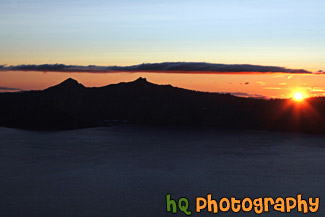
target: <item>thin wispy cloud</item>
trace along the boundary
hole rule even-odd
[[[256,81],[256,84],[259,84],[261,86],[265,86],[266,84],[266,82],[260,81]]]
[[[243,92],[219,92],[222,94],[230,94],[234,96],[243,97],[251,98],[260,99],[268,99],[268,97],[258,94],[250,94]]]
[[[0,70],[5,71],[32,71],[55,72],[74,72],[97,73],[106,73],[129,72],[144,72],[167,73],[199,73],[203,74],[214,73],[218,74],[221,73],[227,74],[228,73],[282,73],[305,74],[311,74],[312,72],[302,69],[291,69],[283,67],[275,66],[250,65],[248,64],[218,64],[199,62],[165,62],[163,63],[150,63],[128,66],[100,66],[92,65],[84,66],[76,65],[54,64],[30,65],[0,66]]]
[[[265,87],[262,89],[269,90],[280,90],[283,88],[277,87]]]
[[[3,87],[0,86],[0,91],[19,91],[22,89],[17,88]]]

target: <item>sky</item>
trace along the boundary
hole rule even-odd
[[[324,11],[325,1],[321,0],[166,0],[70,0],[0,0],[0,65],[41,64],[53,64],[57,63],[77,65],[114,65],[125,66],[144,63],[168,62],[202,62],[232,64],[246,64],[280,66],[295,69],[304,69],[314,72],[325,69],[325,15]],[[42,86],[41,80],[35,86],[18,85],[17,76],[13,73],[8,75],[0,72],[0,87],[6,88],[29,89],[36,89]],[[317,83],[317,79],[311,79],[306,75],[297,86],[291,88],[299,88],[307,84],[309,88],[325,85]],[[251,83],[257,82],[272,83],[271,78],[266,76],[260,78],[252,79]],[[231,84],[234,79],[239,84],[248,80],[239,81],[238,76],[234,75],[226,82]],[[199,90],[219,91],[220,88],[207,88],[203,82]],[[85,82],[99,87],[102,83],[98,75],[97,82]],[[173,76],[169,75],[170,79],[167,83],[178,84]],[[266,95],[280,97],[283,93]],[[34,73],[34,81],[41,78]],[[239,88],[232,88],[231,92],[237,92]],[[256,94],[266,94],[261,92],[256,89]],[[187,87],[185,83],[179,83],[183,87]],[[216,75],[215,79],[225,78]],[[126,77],[121,75],[119,81]],[[196,88],[195,81],[191,87]],[[163,83],[163,79],[156,82]],[[283,79],[282,85],[287,82]]]
[[[238,64],[250,64],[273,65],[312,70],[325,69],[325,27],[323,23],[325,19],[325,1],[321,0],[199,0],[113,0],[75,0],[71,1],[61,0],[0,0],[0,64],[16,65],[25,64],[59,63],[85,65],[93,64],[98,65],[129,65],[147,62],[184,61]]]

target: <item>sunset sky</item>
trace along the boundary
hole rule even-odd
[[[0,65],[41,64],[51,64],[60,63],[74,65],[117,65],[124,66],[144,63],[167,62],[204,62],[230,64],[247,64],[285,67],[295,69],[304,69],[312,72],[325,71],[325,12],[325,0],[204,0],[118,0],[75,0],[71,1],[55,0],[0,0]],[[241,75],[200,75],[152,73],[119,73],[113,74],[38,72],[16,72],[0,71],[0,89],[41,89],[57,83],[68,77],[73,77],[86,85],[97,86],[123,81],[128,81],[143,75],[154,83],[167,83],[186,88],[217,92],[237,92],[253,95],[261,95],[271,97],[289,97],[293,89],[303,89],[310,96],[323,94],[325,85],[324,75],[259,74],[251,75],[243,74]]]

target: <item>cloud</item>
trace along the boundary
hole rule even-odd
[[[261,86],[265,86],[267,84],[265,82],[261,81],[257,81],[255,82]]]
[[[262,89],[271,90],[280,90],[283,88],[277,87],[265,87]]]
[[[2,90],[15,91],[19,91],[22,89],[17,88],[3,87],[0,86],[0,92]]]
[[[77,68],[77,66],[68,65],[62,64],[44,64],[40,65],[21,65],[4,67],[3,66],[2,70],[19,71],[52,71],[56,72],[67,71],[72,68]]]
[[[250,64],[218,64],[199,62],[165,62],[163,63],[154,63],[142,64],[130,66],[98,66],[94,65],[82,66],[75,65],[55,64],[29,65],[4,66],[0,67],[0,70],[5,71],[32,71],[55,72],[77,72],[100,73],[128,72],[145,72],[168,73],[204,73],[202,74],[211,73],[295,73],[293,74],[305,73],[309,74],[312,72],[302,69],[290,69],[282,67],[274,66],[248,65]]]
[[[262,95],[256,94],[250,94],[242,92],[219,92],[222,94],[229,94],[240,97],[254,98],[259,99],[268,99],[268,97]]]
[[[315,74],[325,74],[325,71],[321,70],[317,70],[319,71],[315,72]]]
[[[319,87],[311,87],[309,91],[312,92],[325,93],[325,88]]]

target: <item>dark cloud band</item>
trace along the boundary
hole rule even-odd
[[[142,64],[130,66],[98,66],[94,65],[84,66],[73,65],[57,64],[28,65],[6,66],[1,66],[0,70],[13,71],[31,71],[64,72],[90,72],[97,73],[124,72],[150,72],[173,73],[294,73],[298,74],[304,73],[308,74],[313,73],[303,69],[290,69],[282,67],[274,66],[248,65],[250,64],[217,64],[198,62],[165,62],[163,63],[152,63]]]

